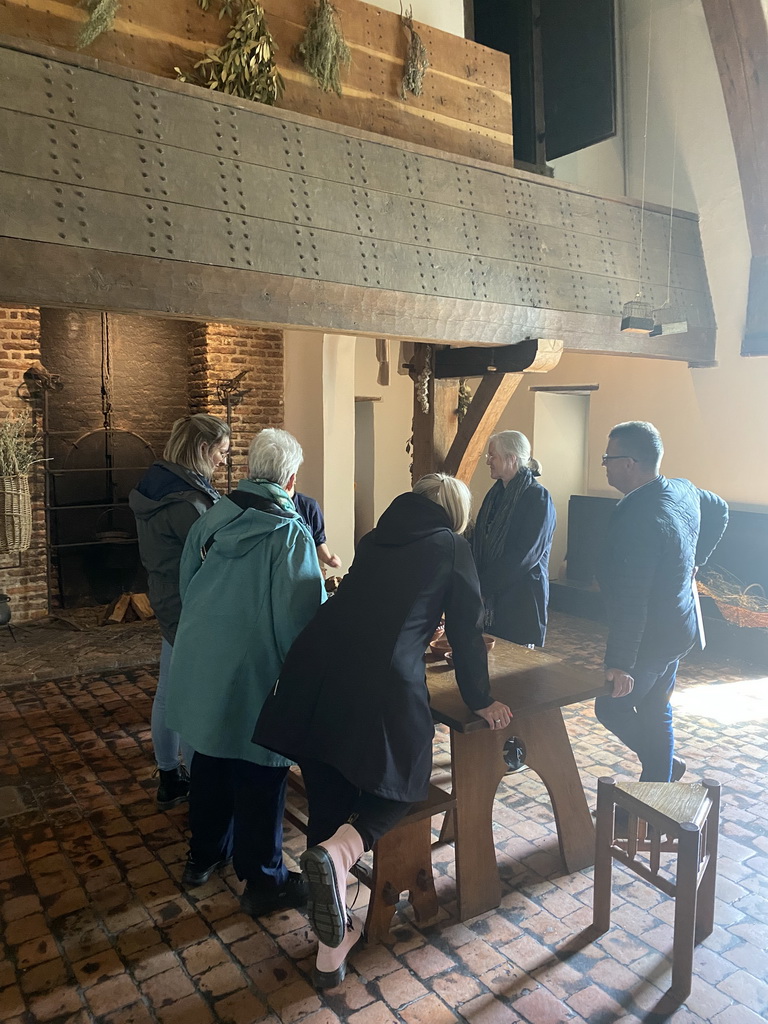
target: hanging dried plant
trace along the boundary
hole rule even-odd
[[[308,73],[314,77],[325,92],[333,90],[340,96],[342,91],[340,76],[342,67],[348,67],[351,62],[351,52],[344,39],[337,10],[329,0],[316,0],[314,6],[308,9],[308,22],[304,37],[298,48],[298,53]]]
[[[268,28],[262,6],[253,0],[220,0],[220,17],[225,13],[234,19],[234,23],[227,35],[226,42],[215,51],[211,51],[188,72],[175,68],[179,80],[221,91],[227,94],[272,105],[279,99],[284,90],[284,82],[277,69],[274,58],[277,47]],[[203,10],[209,10],[211,0],[197,0]]]
[[[405,13],[401,15],[401,21],[410,38],[401,87],[401,99],[406,100],[409,92],[417,96],[422,94],[424,76],[430,65],[428,57],[428,52],[419,34],[414,28],[413,24],[412,7],[409,6]]]
[[[79,34],[77,41],[78,48],[83,48],[89,45],[101,34],[111,29],[121,4],[121,0],[85,0],[83,5],[89,13],[88,19],[83,26]]]
[[[9,414],[4,422],[0,423],[0,476],[15,476],[28,474],[33,465],[44,460],[42,456],[42,435],[37,428],[31,426],[28,414],[25,413],[15,417]]]
[[[461,423],[465,417],[473,397],[472,390],[466,378],[459,379],[458,398],[458,403],[457,414],[458,422]]]

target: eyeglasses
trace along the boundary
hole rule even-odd
[[[638,460],[632,457],[625,455],[613,455],[603,454],[601,457],[601,461],[604,466],[606,462],[617,459],[628,459],[633,462],[637,462]]]

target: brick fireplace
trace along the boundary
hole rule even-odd
[[[31,480],[34,509],[33,539],[30,549],[20,555],[0,557],[0,590],[11,595],[14,621],[21,622],[45,616],[50,608],[102,603],[127,587],[141,587],[143,575],[138,559],[134,526],[125,500],[130,489],[153,458],[159,458],[173,421],[184,413],[204,411],[226,418],[216,387],[247,370],[238,388],[246,393],[231,408],[233,439],[233,483],[243,475],[248,442],[258,429],[283,423],[283,342],[281,330],[248,325],[205,323],[68,309],[40,309],[0,306],[0,416],[29,409],[38,425],[42,425],[41,394],[28,395],[23,373],[36,361],[61,378],[62,390],[49,393],[46,429],[50,462],[36,468]],[[51,574],[47,570],[46,543],[51,540]],[[46,475],[48,484],[48,532],[45,512]],[[227,489],[223,473],[216,481],[221,490]]]

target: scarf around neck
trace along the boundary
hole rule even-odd
[[[534,481],[533,473],[527,468],[521,468],[505,487],[502,480],[498,480],[487,494],[479,512],[472,540],[473,551],[478,571],[501,557],[516,507],[522,495]]]

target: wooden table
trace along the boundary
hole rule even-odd
[[[457,803],[454,817],[458,913],[462,921],[499,906],[501,893],[493,835],[493,803],[499,783],[508,770],[502,754],[505,741],[512,736],[520,737],[526,748],[526,764],[544,781],[552,804],[562,859],[569,873],[594,864],[595,830],[560,708],[603,694],[606,688],[599,672],[569,665],[538,650],[531,650],[499,639],[488,658],[492,697],[509,705],[514,717],[506,730],[492,730],[463,704],[452,669],[443,659],[426,665],[433,720],[450,726],[453,791]]]

